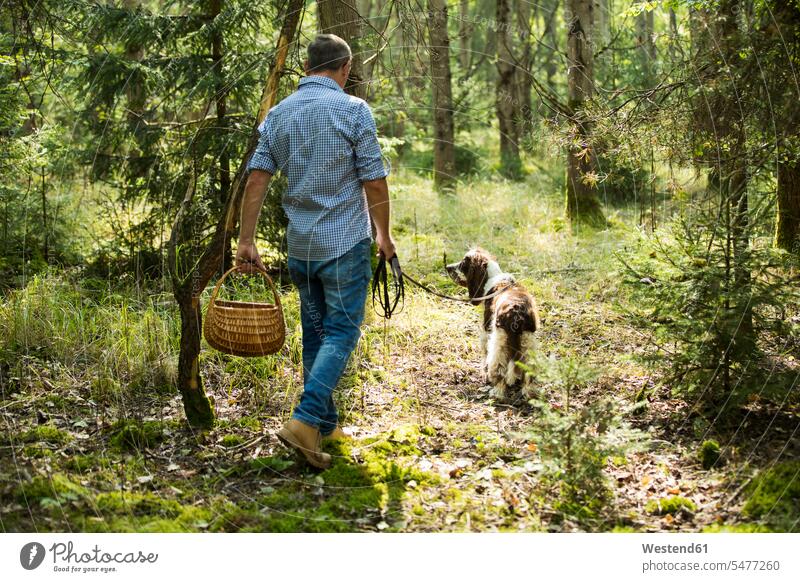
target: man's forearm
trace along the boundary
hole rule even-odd
[[[367,198],[370,215],[378,233],[385,237],[389,237],[390,221],[390,202],[388,190],[388,185],[385,178],[364,182],[364,186]]]
[[[240,217],[240,234],[239,239],[240,243],[252,243],[255,238],[255,233],[258,220],[268,185],[272,175],[265,171],[261,170],[252,170],[248,178],[245,188]]]

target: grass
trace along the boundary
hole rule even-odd
[[[531,410],[523,397],[513,408],[496,405],[482,391],[477,343],[480,310],[469,305],[444,302],[414,289],[407,290],[405,309],[386,325],[368,310],[361,340],[336,395],[343,423],[357,429],[354,442],[325,445],[335,458],[329,470],[314,474],[277,444],[270,434],[288,417],[302,390],[297,294],[287,290],[282,297],[289,334],[283,351],[267,358],[236,358],[202,347],[200,365],[207,390],[213,395],[218,421],[214,429],[200,434],[185,426],[174,384],[180,322],[170,294],[101,289],[66,274],[36,276],[25,289],[10,293],[0,306],[0,360],[4,381],[2,421],[20,437],[0,470],[0,502],[13,509],[0,515],[0,529],[7,531],[469,531],[640,531],[665,526],[665,515],[676,516],[674,528],[786,528],[791,524],[772,519],[797,503],[793,493],[781,497],[775,482],[788,483],[787,473],[760,478],[750,491],[742,519],[721,525],[690,499],[692,490],[727,469],[710,460],[728,443],[701,443],[643,452],[602,466],[616,488],[612,497],[579,504],[557,503],[542,470],[549,460],[537,446]],[[664,441],[675,436],[655,421],[667,406],[640,360],[641,338],[623,322],[629,295],[613,253],[641,240],[635,225],[636,208],[604,208],[612,226],[606,230],[572,230],[564,221],[558,169],[515,182],[495,178],[464,182],[454,198],[439,197],[424,176],[400,170],[392,176],[393,220],[401,262],[408,273],[448,294],[464,294],[442,272],[444,254],[452,262],[477,243],[491,251],[537,298],[543,322],[539,350],[558,359],[575,357],[603,367],[603,377],[575,390],[573,406],[576,412],[605,394],[618,398],[620,409],[635,401],[642,404],[634,420]],[[559,406],[557,387],[542,381],[534,387],[543,406]],[[243,284],[225,290],[231,296],[260,298],[263,288]],[[688,483],[678,496],[669,478],[674,465]],[[646,477],[655,499],[643,505],[640,485]],[[36,425],[36,409],[58,420]],[[716,471],[698,471],[698,462]]]

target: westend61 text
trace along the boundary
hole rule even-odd
[[[145,554],[141,551],[135,552],[120,552],[112,553],[104,552],[96,545],[88,552],[77,553],[73,551],[73,542],[65,543],[56,543],[51,546],[50,551],[53,556],[53,561],[55,564],[58,560],[68,563],[85,564],[89,563],[104,564],[114,563],[121,564],[126,563],[130,564],[135,563],[155,563],[158,558],[158,554],[152,553]]]
[[[701,544],[697,543],[698,544],[676,545],[664,545],[642,544],[643,553],[657,553],[680,554],[687,553],[691,554],[708,553],[708,548],[706,543]]]

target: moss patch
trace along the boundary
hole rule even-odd
[[[245,442],[244,438],[238,435],[232,434],[228,434],[223,437],[220,441],[221,445],[227,448],[231,448],[240,445]]]
[[[721,456],[720,446],[718,442],[714,440],[705,440],[702,444],[699,450],[698,455],[699,460],[703,468],[707,470],[712,468],[721,464],[720,462]]]
[[[769,533],[773,531],[768,527],[762,524],[746,523],[740,524],[714,524],[703,529],[702,533]]]
[[[112,514],[150,515],[155,515],[167,517],[176,517],[181,514],[182,507],[177,501],[163,498],[152,493],[116,492],[99,494],[95,499],[95,505],[99,511]]]
[[[25,432],[21,437],[21,441],[26,443],[41,442],[58,445],[68,443],[73,437],[67,432],[59,429],[52,425],[47,424],[35,427]]]
[[[59,473],[48,476],[38,475],[30,481],[21,484],[17,491],[17,499],[24,503],[31,504],[38,503],[43,506],[58,505],[65,502],[78,500],[88,495],[87,489],[72,480],[67,476]]]
[[[782,531],[797,531],[797,524],[800,517],[800,461],[791,461],[779,464],[768,470],[763,472],[754,479],[747,489],[748,499],[743,508],[743,514],[749,517],[762,519]]]
[[[114,449],[122,451],[134,451],[154,447],[163,441],[165,437],[162,423],[154,421],[139,422],[135,421],[119,421],[112,426],[111,430],[111,434],[109,442]]]
[[[695,503],[688,499],[678,496],[673,496],[669,497],[650,500],[646,505],[645,509],[649,514],[660,515],[675,514],[681,511],[686,511],[694,513],[697,509]]]

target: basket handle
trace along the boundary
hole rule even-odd
[[[265,270],[257,266],[253,265],[257,270],[267,281],[273,294],[277,308],[282,310],[280,298],[272,280]],[[215,285],[210,301],[209,306],[213,305],[223,282],[232,272],[237,270],[241,267],[238,265],[233,267],[223,274]]]

